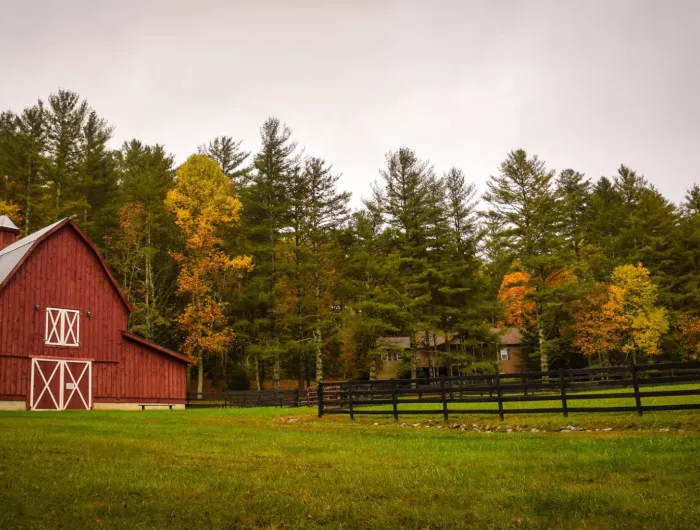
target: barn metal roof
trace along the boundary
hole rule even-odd
[[[144,338],[124,330],[122,330],[121,333],[123,337],[141,345],[163,354],[173,357],[187,364],[194,364],[195,361],[186,356],[174,351],[152,342]]]
[[[0,228],[9,229],[13,231],[19,232],[19,229],[12,221],[7,215],[1,215],[0,218]]]
[[[65,221],[61,220],[55,223],[33,233],[0,250],[0,286],[4,281],[10,275],[19,262],[30,252],[35,242],[58,225]]]

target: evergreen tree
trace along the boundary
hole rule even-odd
[[[490,206],[489,215],[503,224],[503,241],[518,258],[531,280],[532,294],[535,304],[535,322],[539,346],[538,352],[542,371],[549,370],[550,349],[554,351],[559,341],[559,322],[562,308],[571,295],[561,286],[569,284],[565,280],[572,261],[571,253],[567,250],[563,235],[561,202],[557,200],[553,184],[554,175],[536,155],[530,159],[522,149],[510,153],[500,167],[500,175],[492,176],[488,184],[488,193],[483,197]]]
[[[82,225],[92,239],[101,245],[103,237],[116,228],[118,210],[122,202],[121,191],[118,184],[117,155],[108,148],[107,144],[112,135],[113,129],[107,125],[106,121],[98,117],[95,111],[89,111],[82,129],[81,148],[82,163],[80,168],[81,178],[84,184],[86,199],[88,206],[82,216]]]
[[[430,298],[430,293],[427,273],[428,265],[427,261],[430,242],[429,229],[430,218],[434,213],[434,205],[430,202],[435,196],[435,176],[432,168],[427,161],[420,160],[413,150],[404,147],[386,155],[386,168],[380,171],[381,184],[377,183],[373,186],[373,200],[366,203],[369,209],[377,214],[388,227],[386,242],[388,248],[398,259],[398,273],[403,281],[396,300],[403,314],[402,330],[410,337],[410,357],[412,378],[417,374],[417,351],[419,343],[418,332],[425,330]]]
[[[51,192],[52,211],[51,218],[56,219],[72,215],[76,215],[83,219],[90,206],[87,200],[85,174],[81,171],[83,127],[90,110],[86,101],[81,101],[77,93],[59,89],[58,93],[49,95],[47,113],[47,179]]]
[[[52,219],[48,214],[46,206],[46,195],[44,190],[46,165],[45,149],[46,139],[46,116],[42,102],[40,100],[36,105],[26,108],[19,116],[7,111],[0,116],[0,185],[3,189],[3,197],[19,205],[24,222],[23,229],[28,233],[45,225]]]
[[[242,141],[237,141],[228,136],[218,136],[211,140],[206,144],[200,145],[198,148],[199,153],[206,155],[218,163],[224,173],[232,182],[237,191],[246,184],[249,174],[249,168],[244,165],[251,153],[241,149]]]
[[[338,279],[337,273],[341,257],[337,240],[337,232],[348,222],[350,193],[338,191],[337,186],[340,175],[332,174],[332,168],[319,158],[311,158],[306,160],[303,173],[308,195],[305,220],[306,230],[308,236],[307,257],[304,273],[305,281],[311,290],[310,303],[312,334],[314,344],[316,381],[320,383],[323,379],[323,330],[336,327],[333,318],[334,306],[337,299]]]
[[[276,118],[269,118],[261,128],[261,148],[254,158],[250,184],[241,190],[241,199],[245,204],[242,216],[242,229],[245,234],[247,252],[253,256],[255,268],[243,297],[237,304],[241,311],[244,322],[239,323],[245,330],[242,335],[255,348],[249,349],[253,354],[257,386],[261,385],[260,360],[272,360],[274,373],[279,375],[280,361],[279,311],[276,290],[281,275],[284,271],[284,264],[279,255],[279,245],[283,232],[289,227],[291,202],[289,186],[292,178],[299,171],[300,155],[296,153],[297,145],[291,138],[291,130]]]
[[[580,281],[588,274],[588,257],[595,252],[592,248],[589,241],[589,228],[590,210],[589,206],[591,185],[589,180],[582,174],[571,169],[567,169],[561,172],[556,182],[556,191],[562,211],[562,236],[575,258],[575,272]]]
[[[130,329],[150,339],[176,347],[178,338],[174,337],[170,326],[178,306],[175,297],[175,287],[177,275],[176,265],[170,254],[171,251],[181,251],[182,244],[178,237],[176,228],[165,208],[165,199],[169,190],[174,186],[174,167],[173,157],[167,154],[161,145],[148,146],[137,140],[132,140],[124,143],[116,157],[121,190],[120,196],[124,202],[118,213],[119,226],[106,240],[106,257],[118,276],[122,287],[136,309],[130,316]]]
[[[483,236],[483,230],[479,224],[476,209],[476,186],[472,183],[467,183],[463,171],[452,167],[443,177],[444,186],[446,194],[445,213],[448,226],[448,237],[441,262],[442,279],[436,288],[443,307],[441,312],[440,327],[448,343],[458,340],[459,350],[457,355],[452,354],[449,359],[450,365],[455,359],[460,367],[467,361],[469,349],[474,350],[477,345],[488,341],[488,316],[496,312],[495,304],[489,300],[488,284],[478,252]]]

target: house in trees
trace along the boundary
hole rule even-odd
[[[141,406],[166,405],[183,409],[186,396],[186,368],[191,362],[188,358],[126,331],[129,316],[132,308],[97,249],[72,220],[64,219],[16,241],[20,230],[5,216],[0,216],[0,409],[29,410],[102,409],[135,409]]]
[[[447,343],[443,335],[436,335],[426,339],[424,334],[417,333],[417,361],[418,377],[428,377],[432,373],[439,375],[458,375],[456,362],[450,367],[450,351],[455,352],[459,350],[459,338],[455,337]],[[525,365],[522,358],[522,334],[518,328],[491,328],[493,343],[489,345],[484,345],[491,359],[498,363],[499,373],[519,373],[525,371]],[[384,350],[381,359],[381,368],[378,374],[378,379],[389,379],[401,377],[403,373],[410,369],[405,360],[409,358],[410,348],[410,338],[405,336],[383,338],[381,344]],[[495,353],[491,352],[495,345]]]
[[[517,328],[511,327],[506,328],[492,328],[491,333],[496,338],[497,344],[497,358],[500,373],[519,373],[524,372],[526,368],[523,356],[522,345],[523,339],[521,331]]]

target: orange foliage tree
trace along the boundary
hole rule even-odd
[[[632,360],[636,363],[636,354],[640,352],[649,355],[658,355],[661,336],[669,329],[665,309],[655,306],[658,296],[656,287],[651,283],[649,271],[642,264],[617,266],[614,270],[611,284],[598,284],[583,302],[574,316],[575,344],[587,355],[598,354],[601,362],[605,356],[615,350],[632,355]]]
[[[240,280],[243,274],[253,269],[251,257],[229,257],[221,249],[222,240],[217,236],[217,227],[238,222],[241,203],[234,195],[232,185],[217,164],[205,155],[193,155],[177,170],[177,184],[167,195],[165,204],[167,209],[175,216],[175,221],[185,237],[185,252],[172,254],[181,267],[178,282],[178,294],[187,297],[188,302],[183,314],[179,319],[180,328],[185,332],[183,352],[198,362],[198,394],[203,390],[203,366],[202,359],[204,354],[222,355],[227,349],[233,337],[219,292],[232,280]]]
[[[501,284],[498,295],[498,299],[505,307],[505,316],[504,323],[507,325],[522,328],[531,323],[535,312],[535,303],[531,297],[534,290],[530,284],[531,278],[529,273],[517,270],[518,264],[516,263],[511,267],[512,271],[506,274]]]
[[[687,314],[682,314],[678,316],[677,335],[678,338],[685,351],[683,356],[690,360],[696,360],[700,358],[700,318]]]
[[[579,307],[573,314],[573,327],[575,334],[573,342],[587,356],[597,355],[601,365],[608,361],[608,353],[621,350],[623,342],[623,333],[626,322],[622,314],[620,304],[610,300],[608,283],[598,283],[594,288],[582,301]]]

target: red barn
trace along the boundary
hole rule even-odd
[[[184,409],[186,394],[186,368],[190,361],[187,357],[127,332],[128,317],[132,308],[97,249],[72,220],[64,219],[15,242],[20,230],[5,216],[0,216],[0,409],[29,410],[100,409],[135,409],[143,405],[169,405]]]

